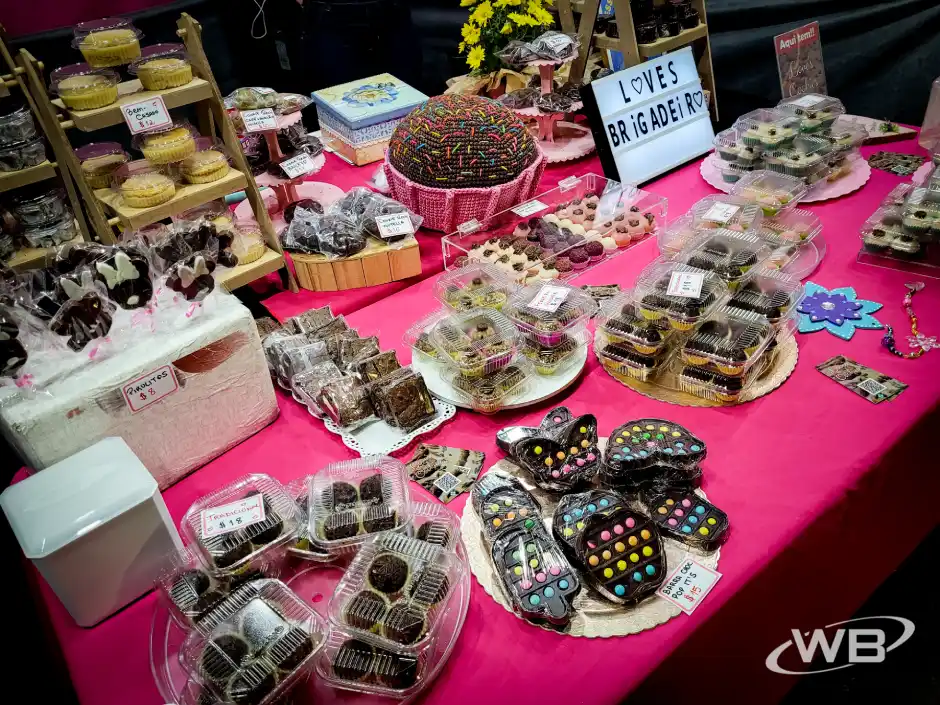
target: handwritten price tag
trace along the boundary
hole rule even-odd
[[[656,593],[660,597],[676,605],[687,614],[691,614],[710,591],[721,577],[720,573],[703,566],[688,556],[683,563],[670,575]]]
[[[713,204],[701,218],[704,220],[721,224],[725,224],[729,222],[739,210],[738,206],[732,204],[719,202]]]
[[[409,213],[395,213],[376,216],[375,220],[382,238],[390,238],[414,234],[414,228]]]
[[[232,532],[263,521],[265,516],[263,497],[260,493],[232,503],[203,510],[201,514],[202,534],[205,539]]]
[[[176,392],[179,387],[173,368],[169,366],[163,366],[124,385],[122,391],[124,398],[131,412],[136,413]]]
[[[289,179],[297,178],[313,171],[315,166],[309,154],[303,152],[295,156],[280,163],[280,167]]]
[[[566,299],[569,293],[569,289],[550,285],[544,285],[537,294],[527,306],[527,308],[547,312],[554,313]]]
[[[241,111],[240,115],[244,124],[246,132],[253,132],[273,130],[277,130],[277,119],[273,109],[269,108],[263,108],[265,109]]]
[[[521,217],[527,217],[548,208],[547,205],[537,200],[533,200],[512,208],[512,212]]]
[[[136,134],[153,129],[171,126],[172,120],[161,95],[140,101],[121,105],[122,115],[132,134]]]
[[[673,272],[671,276],[667,291],[668,295],[690,298],[697,298],[700,296],[704,278],[704,274],[700,273],[684,272]]]

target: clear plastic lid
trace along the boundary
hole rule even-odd
[[[453,589],[461,580],[465,567],[455,554],[447,552],[439,546],[399,533],[381,533],[363,545],[335,589],[329,605],[330,622],[349,631],[362,640],[399,653],[414,653],[424,650],[436,637],[439,622],[446,612]]]
[[[510,363],[515,356],[519,334],[512,322],[499,312],[489,309],[478,309],[469,311],[451,314],[434,325],[430,332],[430,340],[437,350],[439,357],[466,376],[477,377],[494,372]]]
[[[545,345],[535,336],[528,334],[522,336],[519,345],[520,353],[532,363],[536,372],[541,375],[553,375],[566,368],[577,359],[579,351],[587,346],[590,341],[590,335],[584,323],[563,333],[559,341],[552,345]]]
[[[664,380],[669,386],[686,393],[718,403],[731,404],[738,402],[741,397],[766,370],[769,364],[767,356],[762,356],[755,365],[742,375],[728,376],[712,370],[690,365],[684,365],[680,359],[674,359],[668,369],[668,375]]]
[[[730,309],[723,306],[702,322],[694,332],[684,342],[680,351],[680,357],[685,364],[717,371],[728,376],[740,376],[760,358],[775,333],[767,318],[757,313]]]
[[[665,317],[670,326],[679,330],[686,330],[711,313],[727,296],[727,287],[722,279],[715,272],[703,270],[683,263],[659,259],[653,262],[638,276],[634,291],[635,310],[646,320],[655,321]]]
[[[186,121],[174,121],[171,125],[135,135],[132,141],[133,146],[144,154],[145,158],[154,163],[161,164],[180,161],[193,154],[196,150],[195,138],[199,136],[193,127]]]
[[[768,270],[760,270],[733,294],[727,305],[729,308],[756,313],[766,318],[770,323],[774,324],[787,317],[803,298],[804,290],[800,282],[782,273]]]
[[[99,143],[91,143],[75,150],[75,155],[82,164],[83,170],[85,167],[85,162],[99,159],[115,155],[122,155],[126,158],[126,153],[122,145],[116,142],[101,142]]]
[[[271,560],[284,545],[290,542],[299,525],[300,513],[294,501],[279,482],[264,474],[251,474],[243,477],[197,500],[186,513],[181,523],[181,529],[189,544],[195,547],[206,564],[216,572],[233,574],[248,566]]]
[[[308,488],[309,476],[292,480],[286,487],[287,492],[294,498],[300,512],[301,521],[294,539],[287,548],[287,553],[292,556],[306,560],[318,562],[327,562],[332,560],[336,557],[310,540],[308,522],[308,509],[309,493]]]
[[[167,182],[176,183],[173,173],[160,165],[154,164],[145,159],[129,161],[112,172],[112,187],[127,192],[140,192],[144,195],[157,187],[166,184]]]
[[[605,302],[596,318],[597,328],[605,333],[609,342],[615,344],[625,344],[631,346],[639,355],[654,356],[662,352],[673,333],[672,329],[664,318],[650,320],[641,315],[637,310],[634,291],[627,291]]]
[[[73,26],[73,37],[78,38],[86,36],[91,33],[95,32],[118,29],[133,28],[134,26],[130,19],[121,17],[109,17],[81,22]]]
[[[520,330],[535,337],[539,343],[550,346],[558,344],[566,330],[586,321],[596,313],[599,305],[589,295],[579,288],[563,282],[555,281],[551,283],[529,285],[516,291],[511,295],[504,312]]]
[[[940,203],[937,198],[937,191],[924,187],[917,187],[912,190],[907,199],[903,208],[903,214],[905,218],[905,226],[909,226],[908,219],[911,218],[921,220],[925,219],[935,221],[940,218]]]
[[[773,217],[788,209],[794,207],[807,192],[807,187],[801,179],[783,174],[771,172],[766,170],[757,170],[744,175],[734,186],[731,191],[732,195],[743,197],[755,203],[760,206],[765,216]]]
[[[797,138],[787,147],[764,154],[766,169],[801,178],[806,178],[828,168],[827,155],[833,150],[829,142],[821,138],[813,136],[802,135]]]
[[[706,196],[694,204],[689,211],[692,216],[692,223],[695,228],[726,228],[731,230],[748,231],[759,227],[762,217],[762,212],[759,206],[746,198],[732,195],[717,194],[710,196]]]
[[[861,146],[868,137],[868,133],[866,129],[859,125],[841,122],[836,122],[827,132],[821,132],[819,136],[829,142],[833,150],[837,152],[846,152]]]
[[[22,236],[28,243],[30,247],[50,247],[62,244],[71,240],[79,235],[79,230],[72,214],[69,210],[61,219],[50,224],[23,229]]]
[[[900,183],[891,190],[881,203],[881,207],[890,207],[899,208],[904,205],[908,196],[915,187],[910,183]]]
[[[67,96],[92,89],[116,85],[120,82],[120,76],[116,71],[105,68],[95,68],[86,63],[76,63],[55,69],[50,76],[50,90],[60,96]]]
[[[161,43],[153,45],[142,47],[140,57],[134,60],[128,67],[129,74],[137,75],[143,64],[159,59],[174,59],[178,61],[166,63],[161,62],[157,65],[146,67],[151,71],[171,71],[176,70],[184,63],[189,63],[184,44],[176,43]]]
[[[595,341],[595,351],[603,367],[613,374],[633,378],[644,382],[649,380],[664,363],[667,355],[656,355],[640,353],[631,345],[625,342],[613,342],[606,333],[600,331]]]
[[[403,342],[413,349],[413,356],[418,355],[427,360],[438,362],[445,361],[432,341],[430,333],[440,322],[452,315],[452,310],[446,309],[439,309],[416,321],[403,335]]]
[[[727,183],[737,183],[743,178],[754,171],[761,164],[755,160],[755,162],[746,164],[733,162],[721,161],[717,162],[718,170],[722,173],[723,181]]]
[[[371,535],[383,531],[402,532],[411,520],[411,503],[405,466],[398,460],[385,456],[367,456],[359,459],[330,464],[311,477],[309,485],[309,531],[312,541],[333,552],[357,548]]]
[[[324,386],[316,400],[316,404],[333,423],[342,428],[356,428],[374,420],[375,412],[367,388],[356,379],[351,377],[343,377]]]
[[[799,116],[804,120],[817,120],[832,119],[846,112],[843,103],[837,98],[823,94],[807,93],[796,96],[785,98],[778,103],[777,108],[787,113]]]
[[[436,661],[440,656],[435,649],[419,654],[403,654],[381,648],[354,636],[351,632],[334,626],[330,630],[328,639],[316,662],[317,675],[332,687],[359,692],[363,692],[395,699],[403,699],[418,692],[425,686],[427,674],[434,670]]]
[[[208,170],[231,162],[227,150],[222,141],[207,137],[195,137],[195,152],[190,156],[182,160],[178,165],[185,176],[187,172],[198,172],[202,170]]]
[[[449,510],[443,505],[426,502],[415,502],[412,506],[412,518],[410,535],[417,539],[442,548],[446,551],[454,552],[461,539],[460,518],[453,512]]]
[[[436,281],[434,289],[435,295],[441,303],[457,311],[465,311],[477,308],[489,308],[500,310],[506,302],[510,293],[518,287],[502,270],[494,265],[485,263],[475,263],[464,267],[447,271]]]
[[[700,231],[694,225],[694,216],[690,213],[686,213],[668,226],[670,227],[660,230],[657,238],[657,242],[660,252],[665,256],[669,257],[673,256],[681,251],[698,237]]]
[[[799,123],[799,118],[776,109],[758,109],[742,116],[734,123],[734,127],[739,133],[744,144],[751,145],[760,145],[766,148],[777,148],[793,140],[798,133]]]
[[[305,345],[287,348],[281,355],[278,361],[277,372],[279,380],[286,386],[292,385],[294,378],[313,369],[319,364],[332,361],[328,353],[326,344],[323,340],[309,342]]]
[[[180,661],[189,674],[222,702],[267,705],[279,699],[312,670],[315,656],[325,642],[328,630],[325,621],[284,584],[276,580],[257,580],[242,586],[219,609],[215,610],[188,635],[180,648]]]
[[[25,189],[18,190],[10,200],[13,212],[22,225],[26,227],[32,227],[54,222],[61,219],[70,213],[64,189],[57,187],[38,191]]]
[[[767,242],[753,234],[722,229],[704,233],[685,251],[679,254],[676,259],[698,269],[713,272],[730,285],[736,284],[747,276],[749,272],[758,267],[769,257],[772,251]]]
[[[740,141],[740,135],[736,129],[730,128],[717,133],[713,142],[715,149],[721,158],[727,161],[731,161],[737,158],[741,148],[744,146]]]
[[[818,216],[807,210],[794,208],[785,211],[771,218],[765,218],[762,222],[758,235],[769,239],[774,243],[779,242],[794,244],[804,244],[812,241],[822,231],[822,224]]]
[[[888,247],[893,239],[906,233],[902,225],[903,220],[901,214],[893,208],[889,209],[880,207],[865,221],[860,230],[860,235],[865,244],[876,248],[881,247]]]
[[[402,367],[369,384],[369,393],[377,415],[391,426],[410,432],[426,423],[436,415],[436,407],[421,373],[409,367]]]
[[[482,413],[494,413],[509,404],[526,390],[536,373],[531,363],[526,358],[521,358],[511,364],[501,368],[494,373],[479,377],[466,377],[457,370],[442,371],[442,378],[453,387],[457,394],[476,411]]]

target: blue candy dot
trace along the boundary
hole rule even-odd
[[[695,512],[698,514],[704,514],[705,512],[705,507],[701,505],[700,505],[695,508]]]
[[[642,581],[643,577],[641,573],[638,571],[633,573],[633,580],[638,582]]]
[[[681,448],[684,447],[684,443],[682,442],[678,442],[675,444],[677,448]]]
[[[622,596],[624,595],[626,591],[623,585],[617,585],[614,587],[614,591],[617,596]]]
[[[558,584],[559,588],[563,590],[568,589],[569,585],[568,581],[564,579],[561,579]]]
[[[678,449],[676,452],[676,454],[684,455],[687,452],[683,449]]]
[[[648,455],[647,451],[643,450],[642,449],[639,453],[639,454],[641,457],[645,457]]]
[[[592,503],[587,505],[587,510],[588,512],[592,512],[596,511],[597,508],[595,504]]]
[[[682,532],[685,533],[691,533],[692,530],[691,527],[687,526],[683,526],[682,528]]]
[[[689,447],[693,452],[697,452],[697,451],[701,450],[701,447],[697,445],[693,445]]]
[[[554,589],[551,587],[547,587],[543,590],[545,598],[550,598],[554,596]]]
[[[566,513],[563,517],[563,521],[567,523],[570,523],[571,521],[571,516],[567,514]]]
[[[688,517],[688,521],[693,524],[696,524],[698,521],[698,517],[689,515],[691,516]]]
[[[626,460],[632,460],[636,459],[631,455],[627,455],[629,456],[626,456]]]
[[[601,499],[599,503],[601,507],[605,507],[609,505],[609,501],[606,499]]]
[[[614,453],[612,457],[616,460],[620,460],[621,458],[621,454],[618,453]]]
[[[645,569],[646,573],[651,576],[655,574],[655,567],[652,565],[647,565]]]
[[[671,454],[673,453],[673,449],[669,448],[664,448],[666,449],[663,449],[666,454]]]
[[[576,517],[581,517],[583,514],[583,510],[582,510],[579,508],[578,508],[574,510],[574,513]]]
[[[540,602],[540,597],[537,595],[530,595],[529,600],[530,604],[534,605],[538,605]]]

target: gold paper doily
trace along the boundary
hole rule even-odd
[[[795,336],[791,337],[779,346],[772,365],[744,390],[735,404],[717,402],[650,382],[644,382],[631,377],[614,373],[602,365],[609,375],[629,388],[647,397],[671,404],[693,407],[727,407],[747,403],[770,393],[784,383],[794,370],[798,360],[799,351]],[[600,331],[595,334],[594,349],[597,356],[597,338]]]

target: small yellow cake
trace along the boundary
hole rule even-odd
[[[140,147],[146,159],[154,164],[163,164],[181,161],[196,152],[195,140],[189,130],[184,127],[176,127],[167,131],[153,134],[144,135]]]
[[[138,208],[146,208],[162,204],[172,199],[175,193],[175,185],[171,178],[159,173],[152,172],[132,175],[121,186],[121,193],[127,206]]]
[[[240,227],[235,233],[232,244],[231,249],[237,258],[239,265],[247,264],[258,260],[265,254],[266,247],[262,236],[259,229],[248,229]]]
[[[107,154],[97,157],[93,157],[82,162],[81,167],[84,176],[89,185],[94,189],[108,188],[111,184],[111,179],[114,172],[128,161],[126,154]]]
[[[116,81],[109,76],[90,74],[67,77],[57,83],[56,90],[65,105],[74,110],[87,110],[104,107],[115,102],[118,96],[118,89]]]
[[[181,162],[180,167],[183,177],[188,183],[196,184],[213,182],[225,176],[229,169],[229,165],[224,154],[212,149],[197,152]]]
[[[94,67],[110,67],[126,64],[139,56],[141,52],[138,35],[133,29],[122,28],[92,32],[85,36],[78,45],[79,49],[87,63]]]
[[[144,61],[136,66],[137,76],[145,90],[161,90],[181,86],[190,82],[193,77],[191,65],[184,59],[172,57],[166,57]]]

